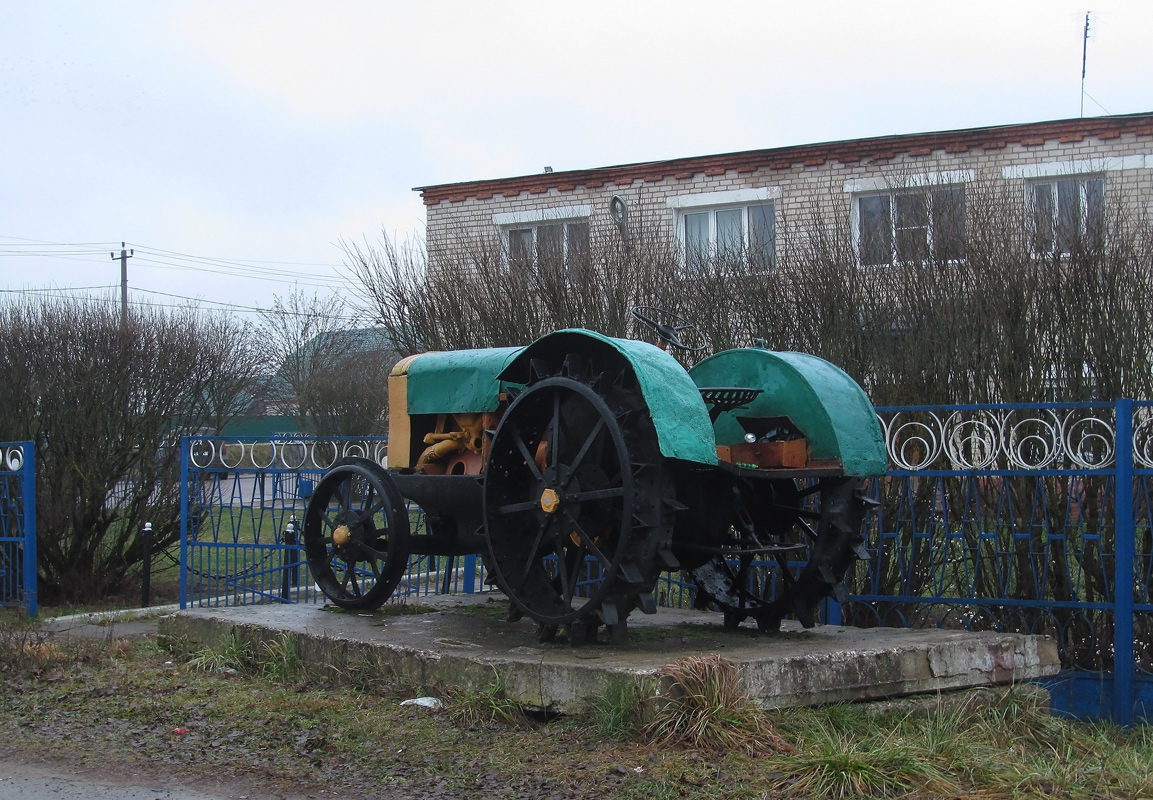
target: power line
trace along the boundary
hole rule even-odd
[[[166,253],[171,252],[142,247],[133,247],[142,250],[141,254],[135,256],[138,263],[151,265],[156,268],[210,273],[245,279],[290,284],[298,284],[314,288],[332,289],[334,285],[352,288],[355,284],[345,276],[338,273],[323,275],[311,272],[270,268],[238,261],[181,255],[158,255],[152,258],[145,257],[146,253]],[[41,257],[91,262],[100,260],[83,256],[95,255],[103,251],[82,249],[72,250],[12,250],[22,245],[0,244],[0,257]]]
[[[242,270],[249,273],[281,276],[314,278],[319,277],[317,273],[308,271],[280,269],[235,261],[205,257],[178,255],[170,254],[147,247],[140,247],[143,253],[151,254],[155,259],[162,259],[162,263],[174,263],[186,262],[216,268],[228,268],[232,270]]]
[[[132,247],[151,254],[179,262],[183,261],[218,267],[232,267],[256,273],[307,278],[317,278],[321,276],[311,271],[277,269],[273,267],[263,266],[267,264],[285,266],[318,266],[339,269],[345,265],[328,262],[303,262],[224,258],[198,255],[152,247],[134,242]],[[48,246],[58,248],[72,248],[67,250],[41,250],[31,252],[11,249],[7,250],[0,249],[0,255],[40,255],[45,256],[91,254],[96,254],[115,244],[98,242],[68,243],[0,235],[0,239],[16,240],[12,243],[0,244],[0,248],[27,248]],[[80,250],[75,248],[101,248],[97,249]]]
[[[328,279],[328,276],[310,272],[287,270],[280,270],[244,264],[240,262],[225,262],[220,260],[162,256],[150,259],[137,256],[142,262],[146,262],[162,267],[199,271],[257,279],[274,280],[281,282],[291,282],[295,279]],[[12,245],[0,245],[0,256],[60,258],[75,260],[98,261],[98,259],[82,259],[77,256],[97,255],[108,250],[6,250]],[[333,274],[331,279],[348,282],[342,275]],[[132,248],[142,250],[142,256],[150,250],[145,248]],[[229,267],[226,269],[215,269],[211,267]]]
[[[285,269],[286,266],[312,266],[338,268],[344,265],[310,262],[250,261],[196,255],[136,244],[130,249],[122,242],[121,251],[128,250],[140,266],[146,268],[216,274],[236,278],[284,284],[333,291],[354,291],[358,285],[347,276],[335,271],[327,275],[301,270]],[[0,257],[38,257],[98,263],[103,252],[108,252],[109,242],[61,242],[33,239],[0,234]],[[267,311],[258,307],[139,288],[135,291],[207,305],[244,314],[258,314]],[[116,288],[112,285],[55,289],[0,290],[7,294],[51,294]],[[125,276],[127,254],[122,251],[121,299],[122,311],[129,303]],[[176,308],[180,305],[145,302],[133,300],[131,305]],[[354,321],[358,318],[345,316],[339,319]]]
[[[94,255],[107,251],[105,250],[73,250],[51,251],[6,251],[0,250],[0,255],[22,257],[53,257],[63,255]],[[2,245],[5,247],[12,245]]]
[[[307,262],[277,261],[250,259],[245,262],[241,262],[231,259],[210,259],[230,263],[280,264],[285,265],[312,266],[319,266],[342,267],[344,264],[336,264],[328,262]],[[191,258],[206,258],[176,251],[169,251],[156,248],[147,248],[153,252],[169,255]]]
[[[116,284],[108,284],[106,285],[76,287],[52,287],[36,288],[14,289],[0,289],[1,293],[23,294],[56,293],[102,289],[116,289]]]
[[[17,237],[0,234],[0,239],[10,239],[15,241],[32,243],[41,245],[76,246],[89,246],[100,247],[102,250],[115,245],[115,242],[108,241],[102,242],[93,242],[71,243],[56,242],[47,240],[31,239],[23,237]]]
[[[207,303],[234,310],[250,313],[269,313],[273,310],[252,306],[245,306],[219,301],[215,301],[158,291],[158,290],[137,289],[137,291],[174,298]],[[311,316],[306,312],[295,312],[284,309],[280,309],[273,313],[301,316]],[[361,318],[344,316],[328,318],[350,321],[357,321]]]
[[[190,301],[196,304],[205,304],[242,313],[253,313],[258,314],[273,313],[300,316],[309,316],[309,312],[297,312],[284,309],[276,310],[254,306],[248,306],[196,297],[136,287],[131,291]],[[91,290],[113,290],[119,287],[115,284],[93,286],[9,289],[0,289],[0,293],[32,295],[41,294],[58,294]],[[142,305],[154,307],[175,308],[186,307],[186,304],[165,304],[129,299],[128,305]],[[71,295],[68,299],[106,303],[114,302],[113,299],[88,295]],[[362,321],[360,317],[330,315],[330,318],[348,321]]]
[[[187,309],[192,304],[206,303],[225,307],[221,309],[207,309],[211,310],[233,310],[239,313],[258,314],[267,313],[271,310],[257,307],[249,307],[191,297],[137,288],[132,291],[157,294],[178,299],[187,300],[191,303],[161,303],[138,299],[129,299],[128,305],[133,307],[179,309]],[[74,301],[110,305],[118,302],[114,296],[103,297],[79,294],[74,294],[65,298]],[[0,292],[11,294],[36,294],[56,290],[36,289],[7,289]],[[350,321],[362,321],[361,318],[342,316],[329,318]],[[283,310],[275,313],[306,316],[306,312],[295,312]],[[88,288],[97,288],[116,289],[116,284],[102,287],[73,287],[77,289]]]
[[[352,285],[348,279],[338,275],[330,277],[311,274],[284,272],[252,272],[233,269],[217,269],[210,266],[203,266],[137,256],[141,263],[146,263],[161,269],[193,271],[287,284],[299,283],[326,289],[333,281],[346,285]],[[332,281],[328,283],[322,283],[321,280]]]
[[[292,311],[284,308],[276,309],[240,305],[221,301],[217,301],[136,287],[133,291],[190,301],[187,303],[161,303],[138,299],[128,299],[128,305],[133,307],[175,309],[187,309],[192,304],[206,304],[218,307],[207,310],[226,310],[238,313],[262,315],[272,313],[277,315],[298,316],[313,316],[309,311]],[[83,287],[65,287],[49,289],[0,289],[0,293],[11,294],[35,294],[96,289],[117,289],[117,284]],[[114,297],[100,297],[89,295],[70,295],[67,299],[80,302],[110,304],[116,302]],[[371,321],[364,317],[340,315],[325,315],[329,319],[350,322],[363,323]]]

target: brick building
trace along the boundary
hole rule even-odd
[[[615,196],[623,200],[629,226],[643,225],[674,239],[687,261],[737,248],[755,259],[772,260],[785,226],[802,227],[814,210],[849,231],[861,264],[885,264],[924,257],[929,251],[948,258],[964,254],[967,209],[978,192],[992,187],[1018,196],[1034,229],[1036,248],[1061,252],[1072,238],[1092,232],[1105,214],[1106,201],[1116,199],[1144,213],[1153,208],[1153,112],[850,140],[421,187],[417,187],[427,208],[427,240],[431,256],[450,254],[458,237],[482,237],[499,243],[511,257],[540,258],[547,252],[566,258],[588,246],[590,238],[617,230],[609,205]]]

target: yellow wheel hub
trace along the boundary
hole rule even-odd
[[[347,525],[341,525],[334,529],[332,538],[334,545],[340,547],[346,545],[351,538],[351,532]]]
[[[560,496],[553,488],[546,488],[542,494],[540,500],[541,509],[550,514],[554,513],[559,508],[560,502]]]

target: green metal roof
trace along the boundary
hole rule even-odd
[[[520,347],[507,347],[425,353],[418,356],[408,366],[408,414],[466,413],[496,411],[502,384],[498,376],[512,360],[526,348]]]
[[[880,426],[874,408],[862,389],[847,373],[819,357],[795,352],[775,352],[759,348],[746,348],[721,352],[697,364],[689,373],[699,387],[745,387],[765,390],[746,409],[722,414],[714,425],[718,444],[730,444],[742,440],[744,430],[736,420],[737,416],[788,416],[807,437],[812,459],[841,461],[846,474],[863,476],[884,474],[887,466],[887,458]]]
[[[610,346],[623,356],[631,365],[650,413],[658,438],[661,452],[664,456],[712,465],[718,462],[707,410],[696,386],[684,369],[671,355],[646,342],[610,337],[597,332],[583,329],[567,329],[548,334],[538,339],[522,354],[524,359],[533,358],[536,351],[560,345],[560,349],[580,350],[579,338],[570,343],[564,342],[565,337],[580,337]]]

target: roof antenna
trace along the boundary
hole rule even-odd
[[[1081,83],[1080,116],[1084,118],[1085,81],[1086,73],[1087,51],[1087,45],[1090,29],[1090,11],[1086,11],[1083,37],[1083,54]]]

